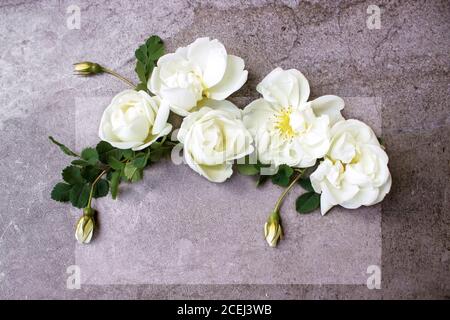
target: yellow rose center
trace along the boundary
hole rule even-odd
[[[278,129],[283,136],[290,139],[291,138],[295,135],[295,130],[291,127],[290,122],[290,118],[292,111],[293,110],[289,107],[285,108],[284,108],[277,114],[275,124],[275,128]]]

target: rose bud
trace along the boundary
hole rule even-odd
[[[93,210],[90,208],[86,208],[85,207],[83,216],[79,219],[76,226],[76,230],[75,237],[80,244],[85,243],[83,244],[88,244],[91,240],[95,226],[95,222],[93,214]]]
[[[85,62],[74,63],[74,71],[76,75],[84,76],[88,76],[98,74],[104,72],[103,68],[99,64],[91,62],[85,61]]]
[[[269,217],[267,221],[264,226],[264,232],[265,238],[269,245],[269,246],[274,247],[276,246],[278,242],[282,237],[282,230],[280,218],[278,212],[273,212]]]

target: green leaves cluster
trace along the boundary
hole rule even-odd
[[[60,147],[65,154],[78,158],[71,162],[71,165],[67,166],[62,172],[62,177],[63,181],[56,184],[51,193],[51,198],[57,201],[66,202],[71,202],[72,205],[78,208],[82,208],[87,207],[90,197],[97,198],[103,197],[107,195],[109,191],[109,181],[101,178],[104,174],[104,169],[99,161],[99,152],[95,149],[91,148],[87,148],[82,151],[80,155],[70,150],[69,148],[50,137],[51,141]]]
[[[136,182],[142,179],[143,175],[143,170],[152,162],[157,161],[171,151],[171,147],[164,139],[159,142],[155,142],[151,147],[141,151],[133,151],[129,149],[124,150],[116,148],[104,141],[99,142],[95,148],[87,148],[83,149],[80,155],[72,151],[67,147],[51,137],[49,137],[52,142],[59,146],[62,151],[69,156],[76,157],[69,166],[62,170],[62,182],[57,183],[54,187],[51,193],[51,198],[57,201],[64,202],[69,202],[74,206],[78,208],[85,208],[88,204],[91,198],[98,198],[106,196],[110,190],[113,199],[117,198],[119,184],[123,181]]]
[[[294,169],[286,165],[280,165],[278,170],[276,174],[272,176],[272,183],[273,183],[280,186],[285,187],[289,186],[291,178],[294,172]]]
[[[261,174],[261,169],[270,166],[261,164],[259,161],[255,164],[250,163],[250,160],[248,156],[244,159],[244,163],[238,163],[237,165],[237,169],[240,174],[248,176],[257,176],[256,186],[258,187],[262,185],[267,181],[270,176]]]
[[[306,170],[301,177],[298,182],[299,184],[306,192],[298,197],[296,200],[296,211],[301,214],[304,214],[312,212],[320,207],[320,194],[316,193],[313,188],[308,173],[312,172],[312,169]]]
[[[137,60],[135,70],[139,78],[140,82],[136,88],[136,90],[147,90],[147,82],[158,60],[164,53],[164,46],[163,42],[159,36],[153,35],[147,39],[145,43],[140,46],[135,52],[135,55]]]
[[[268,166],[260,163],[252,164],[249,163],[249,158],[247,157],[243,164],[237,164],[237,169],[240,174],[250,176],[257,176],[257,187],[269,179],[271,180],[273,184],[286,188],[292,183],[296,176],[295,169],[287,165],[280,165],[277,172],[271,176],[265,175],[261,175],[261,169]],[[301,174],[301,176],[297,183],[307,192],[299,196],[296,200],[296,211],[301,214],[309,213],[320,207],[320,194],[315,193],[310,180],[307,176],[308,170],[304,169]]]

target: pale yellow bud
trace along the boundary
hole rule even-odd
[[[87,244],[91,241],[93,233],[95,226],[95,221],[93,215],[93,210],[91,209],[86,209],[84,210],[84,214],[78,221],[76,227],[75,237],[79,243]]]
[[[279,215],[276,211],[269,216],[269,217],[267,221],[264,226],[264,232],[265,238],[270,247],[274,247],[276,246],[278,242],[282,237],[283,232],[282,231],[281,223]]]
[[[84,62],[74,63],[74,68],[75,74],[79,75],[84,76],[94,75],[103,72],[103,69],[99,64],[87,61]]]

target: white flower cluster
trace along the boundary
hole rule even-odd
[[[232,175],[232,162],[255,152],[258,160],[263,164],[278,166],[284,164],[292,167],[305,168],[314,166],[320,160],[316,170],[310,176],[313,189],[321,195],[321,211],[324,215],[333,205],[340,205],[346,208],[356,208],[362,205],[368,206],[380,202],[390,190],[391,178],[387,165],[388,158],[371,128],[355,119],[345,120],[341,114],[344,104],[343,99],[332,95],[323,96],[308,102],[310,92],[309,83],[302,73],[295,69],[285,70],[277,67],[265,77],[256,89],[262,96],[241,110],[226,99],[246,82],[248,73],[244,68],[244,62],[241,58],[228,54],[224,46],[217,40],[201,38],[187,46],[177,49],[175,53],[167,54],[159,59],[148,83],[148,90],[156,95],[152,97],[145,92],[128,90],[116,96],[103,114],[99,133],[101,138],[117,148],[139,150],[145,148],[162,136],[167,135],[173,128],[168,122],[170,110],[184,118],[177,138],[183,145],[184,160],[193,170],[213,182],[223,182]]]

